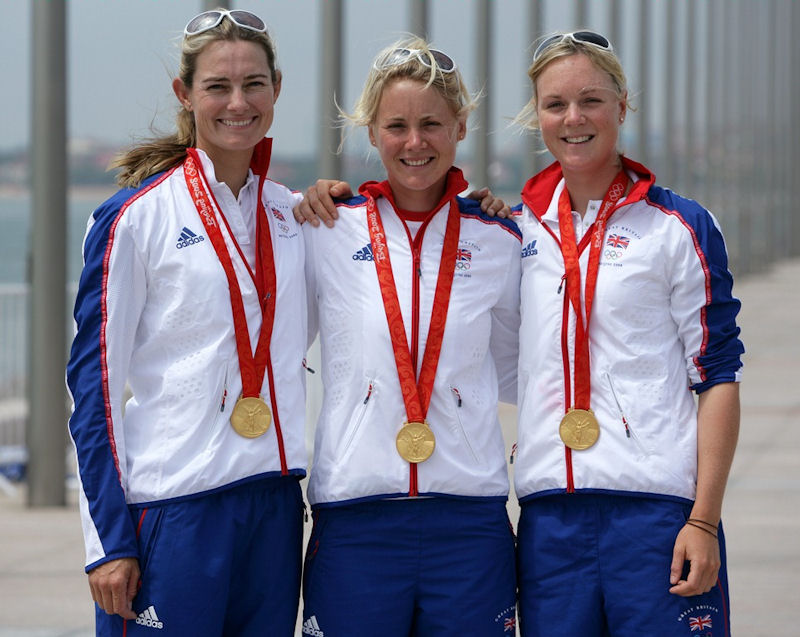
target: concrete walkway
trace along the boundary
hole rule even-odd
[[[734,290],[745,305],[739,318],[747,351],[742,389],[742,429],[723,514],[728,544],[733,634],[737,637],[794,637],[800,629],[800,605],[797,592],[800,587],[800,275],[800,259],[778,265],[770,272],[739,282]],[[79,519],[74,502],[64,509],[26,509],[23,488],[18,487],[15,494],[0,494],[0,637],[81,637],[93,635],[93,608],[83,570],[83,550]],[[511,444],[513,410],[501,410]],[[513,521],[517,518],[516,502],[509,504]]]

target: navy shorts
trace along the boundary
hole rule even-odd
[[[304,599],[302,635],[331,637],[421,637],[451,635],[470,637],[513,636],[515,632],[516,583],[514,538],[504,502],[464,500],[444,498],[421,498],[377,501],[344,506],[314,509],[314,526],[307,550],[303,587]]]
[[[131,514],[138,530],[141,575],[141,586],[132,604],[137,620],[123,620],[119,615],[108,615],[96,606],[96,635],[165,637],[171,635],[183,637],[258,636],[293,637],[297,619],[302,557],[303,502],[298,477],[279,477],[246,484],[208,495],[149,508],[131,507]]]
[[[719,541],[722,564],[716,586],[706,594],[693,597],[682,597],[669,593],[669,580],[674,542],[690,513],[692,503],[645,497],[589,494],[566,494],[533,499],[522,504],[518,533],[518,561],[520,626],[523,637],[542,637],[557,634],[587,637],[642,635],[670,637],[730,637],[730,624],[724,537],[720,526]]]

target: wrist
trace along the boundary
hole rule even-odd
[[[700,530],[718,539],[718,526],[702,519],[690,517],[686,520],[685,525],[691,526]]]

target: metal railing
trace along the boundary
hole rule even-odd
[[[0,289],[0,490],[9,491],[10,481],[22,479],[27,461],[27,449],[25,441],[25,427],[28,415],[27,400],[27,333],[26,310],[28,297],[26,284],[1,284]]]

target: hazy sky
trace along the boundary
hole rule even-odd
[[[169,83],[176,67],[177,45],[186,21],[202,9],[201,0],[68,0],[68,130],[71,139],[92,139],[123,145],[138,137],[147,136],[152,123],[163,131],[171,130],[176,104]],[[282,156],[311,154],[315,151],[319,127],[319,72],[320,0],[252,0],[231,2],[233,7],[250,9],[265,19],[278,45],[278,59],[284,78],[271,135],[275,138],[275,153]],[[575,3],[569,0],[542,0],[545,21],[539,33],[527,33],[527,0],[493,0],[492,47],[495,65],[488,90],[493,96],[493,116],[489,128],[495,150],[519,142],[519,135],[505,126],[530,97],[526,71],[532,40],[550,30],[574,28]],[[3,44],[6,88],[1,117],[0,151],[27,146],[30,139],[32,3],[58,0],[0,0],[3,11],[0,34]],[[351,107],[376,52],[408,29],[408,0],[344,0],[344,91],[338,102]],[[434,44],[454,57],[472,91],[480,90],[474,75],[475,0],[429,0],[429,33]],[[607,29],[608,12],[605,0],[591,1],[589,25],[600,31]],[[636,0],[623,0],[626,14],[635,14]],[[628,68],[629,79],[635,79],[637,68]]]

